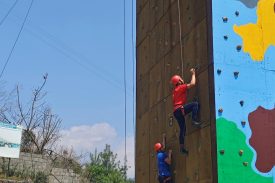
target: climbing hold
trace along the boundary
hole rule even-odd
[[[167,100],[165,99],[163,99],[164,104]]]
[[[239,16],[239,12],[237,10],[235,13],[236,16]]]
[[[226,151],[222,149],[221,151],[220,149],[220,154],[222,154],[222,156],[225,152]]]
[[[243,48],[241,47],[243,46],[239,45],[236,47],[237,51],[239,51]]]
[[[224,35],[224,39],[227,40],[228,38],[228,36],[226,35]]]
[[[172,127],[173,125],[173,118],[174,117],[170,116],[169,121],[169,127]]]
[[[242,126],[245,127],[246,123],[246,121],[241,121]]]
[[[244,101],[242,99],[240,102],[241,107],[242,106],[244,105]]]
[[[228,18],[226,17],[222,17],[223,22],[226,23],[228,22]]]
[[[234,72],[234,77],[237,78],[239,74],[239,72],[237,71]]]
[[[244,167],[245,166],[248,166],[248,162],[243,162]]]
[[[242,156],[243,154],[243,150],[239,150],[239,155]]]
[[[220,70],[222,69],[217,69],[217,74],[219,74],[220,75],[222,71]]]
[[[219,108],[218,112],[221,113],[223,112],[223,109],[221,108]]]

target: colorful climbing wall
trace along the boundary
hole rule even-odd
[[[216,118],[217,147],[218,183],[242,183],[246,182],[265,183],[263,182],[275,183],[275,79],[275,0],[212,0],[213,41],[214,70]]]

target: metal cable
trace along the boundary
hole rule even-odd
[[[126,1],[124,0],[124,22],[123,39],[124,43],[123,44],[124,48],[123,52],[124,68],[124,138],[125,136],[124,143],[124,159],[125,177],[125,181],[127,176],[127,173],[126,175],[127,158],[127,125],[127,98],[126,94],[127,90],[126,85]]]
[[[24,19],[23,23],[22,24],[19,32],[15,41],[11,50],[5,63],[0,75],[0,80],[1,78],[2,77],[8,63],[9,62],[14,50],[19,39],[25,24],[29,14],[34,1],[35,0],[32,0],[29,7]]]
[[[2,19],[0,22],[0,26],[4,23],[6,19],[12,11],[18,2],[18,0],[16,0],[10,8],[7,13]]]

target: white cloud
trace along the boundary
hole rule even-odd
[[[117,134],[116,130],[108,123],[98,123],[93,125],[86,125],[74,126],[68,129],[61,130],[62,137],[60,143],[61,146],[69,148],[73,148],[77,153],[84,152],[94,152],[95,148],[96,149],[101,152],[105,147],[106,143],[111,145],[111,150],[118,155],[118,159],[123,165],[124,161],[124,156],[125,152],[124,149],[125,145],[124,142],[124,138],[120,138]],[[135,173],[135,167],[134,160],[135,162],[134,143],[134,137],[127,137],[127,165],[131,168],[129,168],[127,173],[128,177],[133,178]]]
[[[96,148],[100,150],[104,148],[106,143],[107,144],[112,144],[112,143],[116,137],[117,139],[117,134],[116,130],[107,123],[99,123],[92,125],[88,125],[74,126],[69,129],[64,130],[60,131],[62,136],[60,144],[64,147],[72,148],[77,152],[93,152]]]

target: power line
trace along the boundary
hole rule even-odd
[[[86,70],[93,74],[97,75],[100,79],[104,80],[109,83],[118,88],[123,90],[123,87],[118,80],[113,77],[110,72],[106,71],[106,70],[99,67],[94,64],[91,63],[91,60],[84,55],[78,52],[56,37],[43,29],[40,27],[36,25],[34,28],[37,30],[35,31],[31,29],[26,26],[25,28],[31,35],[40,40],[44,43],[50,47],[54,49],[74,62]],[[127,91],[127,95],[132,95],[131,93]],[[19,19],[18,18],[17,15],[15,18]],[[86,63],[82,63],[83,60]],[[36,32],[39,31],[39,33]]]
[[[124,158],[124,167],[125,169],[127,165],[126,163],[127,163],[127,130],[127,100],[126,91],[127,93],[126,84],[126,51],[126,1],[124,0],[124,22],[123,39],[124,43],[123,44],[124,48],[123,49],[124,71],[124,134],[125,138],[124,145],[125,145],[124,150],[125,151]],[[125,170],[125,181],[126,179],[126,169]]]
[[[135,50],[136,46],[135,48],[134,35],[134,0],[132,0],[132,15],[131,19],[132,25],[132,59],[133,63],[132,72],[132,80],[133,84],[132,89],[133,96],[132,100],[133,104],[132,109],[133,109],[132,113],[133,117],[133,123],[132,121],[133,125],[134,141],[134,153],[136,156],[136,149],[135,151],[136,145],[136,140],[135,142],[136,137],[135,116],[135,62],[136,64],[135,55]]]
[[[29,14],[34,1],[35,0],[31,0],[31,1],[30,5],[26,14],[23,22],[21,26],[20,30],[18,34],[11,50],[5,63],[0,75],[0,80],[1,78],[2,77],[8,63],[9,62],[14,50],[19,39],[25,24]]]
[[[4,23],[6,19],[12,11],[18,2],[18,0],[16,0],[10,8],[6,14],[2,19],[0,23],[0,26]]]

